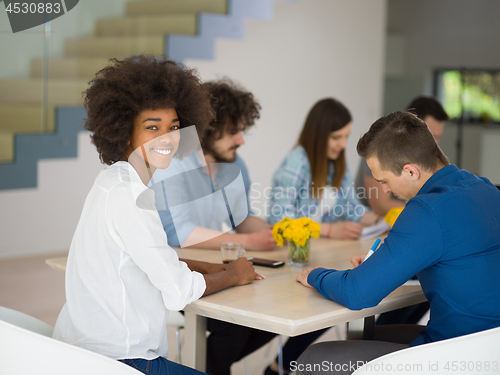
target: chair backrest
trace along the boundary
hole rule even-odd
[[[185,318],[183,314],[177,311],[169,311],[169,313],[166,325],[168,326],[172,326],[178,328],[183,328],[185,324]]]
[[[43,335],[51,337],[53,331],[53,327],[46,323],[42,321],[24,313],[8,308],[0,306],[0,320],[7,322],[12,324]]]
[[[122,363],[104,356],[24,329],[4,321],[0,321],[0,374],[19,375],[69,375],[111,374],[116,375],[138,375],[137,371]]]
[[[500,327],[468,335],[409,348],[385,355],[369,362],[354,372],[353,375],[370,374],[395,374],[399,373],[421,375],[426,373],[435,375],[459,373],[466,374],[500,374]]]

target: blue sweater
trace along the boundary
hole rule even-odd
[[[430,319],[424,332],[410,345],[416,345],[451,338],[500,326],[500,191],[486,179],[477,177],[464,170],[460,170],[454,165],[449,165],[435,173],[424,185],[415,197],[409,201],[382,245],[368,260],[355,269],[342,271],[319,268],[309,273],[308,282],[322,293],[325,297],[354,310],[376,306],[386,296],[416,274],[426,297],[430,303]]]

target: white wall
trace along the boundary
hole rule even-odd
[[[483,126],[476,123],[463,123],[462,148],[462,153],[461,168],[465,169],[470,172],[477,175],[482,175],[481,161],[481,150],[486,151],[482,135],[484,128]],[[458,131],[458,125],[452,122],[448,122],[445,127],[443,135],[440,140],[439,145],[442,150],[449,159],[451,163],[456,163],[457,157],[456,143]]]
[[[347,151],[347,156],[350,167],[355,173],[359,161],[355,148],[358,139],[381,113],[381,101],[385,35],[385,17],[386,9],[384,0],[300,0],[294,3],[277,2],[273,21],[247,20],[246,25],[246,38],[244,42],[236,40],[218,40],[216,44],[216,57],[214,61],[188,60],[187,66],[197,68],[205,81],[226,75],[240,83],[254,94],[262,105],[261,118],[246,137],[246,144],[238,151],[247,163],[255,188],[261,191],[270,184],[273,173],[296,142],[308,112],[315,102],[325,97],[334,97],[340,100],[352,111],[354,124]],[[253,202],[256,213],[263,212],[266,199],[262,196]],[[259,197],[259,193],[254,191],[253,198]]]
[[[481,163],[480,176],[486,176],[494,185],[500,186],[500,168],[498,164],[499,159],[498,156],[498,147],[500,144],[500,127],[485,127],[482,132],[482,136],[481,140],[483,146],[481,150]],[[492,155],[496,152],[495,156]]]
[[[48,254],[63,251],[68,249],[82,209],[85,198],[93,183],[96,176],[102,168],[95,147],[91,144],[88,132],[80,132],[78,138],[78,158],[58,159],[46,159],[38,162],[38,179],[37,188],[12,190],[0,190],[0,258],[18,257],[39,254]]]
[[[384,109],[388,112],[400,109],[408,104],[413,97],[423,93],[432,94],[432,72],[434,68],[444,67],[461,68],[500,68],[500,24],[497,19],[500,12],[500,2],[496,0],[388,0],[387,32],[405,43],[397,49],[404,51],[405,55],[396,57],[403,60],[402,72],[399,77],[391,76],[387,83]]]
[[[500,2],[496,0],[389,0],[388,7],[388,31],[402,33],[407,39],[408,43],[406,65],[407,74],[430,77],[430,70],[434,67],[498,68],[500,63],[500,24],[497,19],[500,12]]]
[[[500,23],[497,18],[500,13],[500,0],[389,0],[387,22],[389,34],[396,38],[397,43],[403,41],[403,45],[392,44],[393,49],[388,47],[389,57],[401,62],[400,69],[392,69],[392,74],[385,80],[384,113],[402,109],[418,94],[432,94],[432,73],[434,68],[485,68],[500,69]],[[500,159],[500,149],[479,141],[485,138],[486,134],[482,135],[483,127],[478,124],[467,126],[463,144],[462,167],[479,174],[487,173],[486,177],[493,178],[491,164]],[[441,143],[451,162],[455,162],[455,148],[456,128],[451,124],[449,129],[445,131]],[[481,165],[489,160],[489,166]]]
[[[358,159],[354,149],[357,139],[381,113],[386,0],[300,0],[296,2],[276,2],[274,21],[247,20],[245,40],[219,40],[216,44],[216,57],[214,61],[187,61],[188,67],[197,67],[204,81],[219,76],[228,76],[239,82],[254,93],[262,105],[262,118],[246,137],[247,143],[240,151],[248,165],[252,179],[263,187],[269,185],[273,172],[296,141],[307,112],[318,99],[331,95],[343,101],[352,112],[354,119],[353,132],[348,147],[348,159],[353,170],[357,169]],[[47,160],[39,163],[39,188],[16,191],[0,191],[0,258],[33,254],[44,254],[68,248],[86,195],[100,167],[96,154],[88,140],[88,134],[82,133],[79,140],[79,159]]]

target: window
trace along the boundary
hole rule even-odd
[[[500,123],[500,70],[490,70],[468,69],[463,70],[443,69],[436,69],[434,76],[434,94],[441,102],[450,119],[457,120],[463,115],[463,121],[468,122],[491,123]]]

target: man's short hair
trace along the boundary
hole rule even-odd
[[[447,121],[449,118],[439,101],[434,97],[430,96],[421,95],[412,100],[412,101],[407,107],[407,111],[414,113],[418,117],[423,120],[425,120],[425,117],[430,116],[434,117],[437,121]]]
[[[243,125],[244,130],[254,125],[256,119],[260,118],[260,105],[254,98],[253,94],[247,91],[227,78],[216,81],[210,81],[203,84],[212,96],[212,104],[217,116],[210,124],[214,130],[208,133],[202,141],[202,146],[203,150],[210,149],[214,141],[222,138],[226,133],[235,134],[240,130],[239,124]]]
[[[366,159],[372,157],[376,157],[380,164],[382,170],[390,171],[398,176],[402,173],[404,165],[409,164],[416,164],[424,170],[431,171],[436,170],[439,166],[448,165],[449,161],[437,144],[426,123],[415,115],[409,112],[398,111],[390,114],[379,119],[372,124],[368,132],[363,135],[358,142],[357,147],[357,151],[360,156]]]

